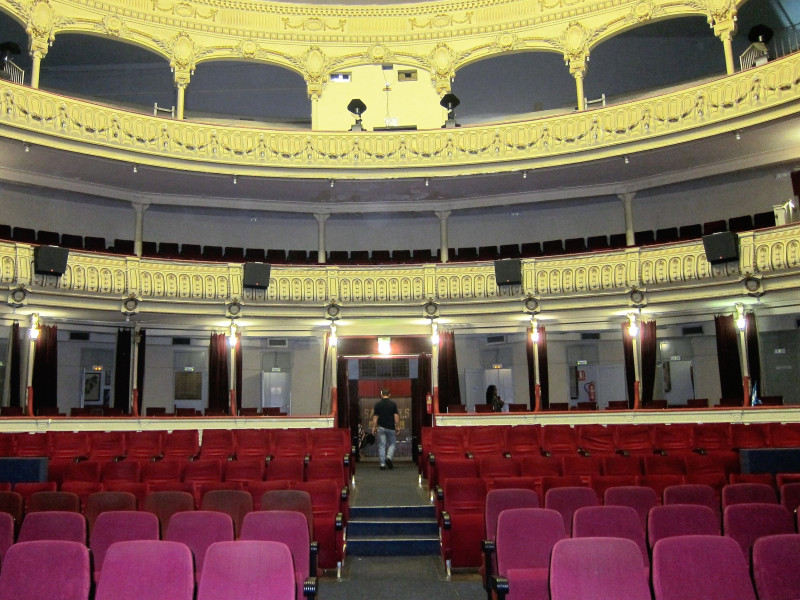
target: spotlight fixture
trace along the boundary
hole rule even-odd
[[[31,147],[29,143],[24,143],[24,152],[29,153],[31,149]]]
[[[238,184],[238,177],[239,176],[235,175],[233,177],[233,183],[234,185]]]
[[[330,334],[328,339],[328,343],[329,347],[336,347],[338,344],[337,328],[334,322],[331,322],[330,327]]]
[[[636,321],[636,313],[629,313],[628,316],[629,322],[628,331],[629,335],[633,338],[637,337],[639,332],[639,328]]]
[[[361,114],[366,111],[367,107],[363,101],[359,99],[352,99],[347,106],[347,110],[353,114],[356,118],[354,125],[351,126],[350,131],[363,131]]]
[[[440,101],[440,105],[444,108],[446,108],[448,112],[446,121],[442,128],[453,128],[461,126],[456,122],[455,109],[460,103],[460,101],[452,92],[444,95]]]
[[[232,320],[230,325],[229,332],[227,338],[228,344],[230,348],[235,348],[237,344],[237,335],[238,329],[234,321]]]
[[[735,322],[736,326],[739,331],[745,331],[747,327],[747,323],[745,313],[745,309],[744,304],[738,302],[735,306],[737,313],[737,317]]]
[[[36,312],[31,315],[31,326],[29,331],[29,335],[30,339],[34,340],[38,339],[40,333],[39,324],[39,316]]]
[[[539,333],[538,322],[534,315],[531,319],[531,341],[535,344],[539,342],[540,337]]]
[[[325,318],[329,320],[334,321],[340,318],[341,309],[334,299],[325,308]]]
[[[138,313],[138,309],[139,301],[135,294],[131,294],[126,298],[122,301],[121,312],[127,316],[133,315]]]
[[[522,177],[523,179],[527,179],[527,174],[528,176],[527,170],[526,170],[522,172]]]
[[[134,164],[132,167],[132,171],[134,174],[138,173],[138,165]]]
[[[391,337],[378,337],[378,353],[382,355],[387,355],[391,354]]]
[[[227,303],[225,309],[226,317],[231,319],[235,319],[240,317],[243,309],[243,305],[238,298],[234,298],[234,299]]]
[[[431,320],[431,342],[433,346],[437,346],[439,343],[439,337],[438,326],[435,320]]]
[[[331,179],[329,182],[330,188],[334,188],[335,184],[335,180]]]
[[[429,187],[430,183],[430,179],[426,177],[424,181],[425,187]]]
[[[628,165],[630,162],[629,156],[627,155],[625,155],[624,158],[624,164]]]
[[[735,130],[735,138],[737,141],[741,140],[741,133],[738,129],[736,132]]]

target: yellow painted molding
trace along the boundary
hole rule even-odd
[[[627,304],[627,294],[635,287],[649,294],[663,293],[673,299],[706,299],[747,294],[743,280],[747,274],[764,277],[774,289],[793,285],[800,262],[800,223],[743,233],[739,262],[712,267],[707,261],[701,240],[624,250],[527,259],[522,259],[523,286],[501,292],[496,284],[493,262],[369,266],[273,265],[268,290],[242,290],[242,263],[216,263],[146,259],[70,250],[66,273],[60,279],[32,274],[33,253],[31,245],[0,241],[0,284],[9,292],[21,284],[31,288],[30,304],[41,294],[57,304],[60,297],[106,300],[117,311],[122,300],[132,294],[141,300],[179,311],[191,304],[200,312],[218,313],[220,304],[233,298],[257,304],[321,307],[333,299],[349,305],[420,306],[428,299],[466,303],[519,300],[529,294],[551,302],[569,302],[572,307],[591,307],[603,302]]]
[[[532,169],[668,146],[764,122],[797,113],[800,96],[800,52],[756,68],[669,93],[599,109],[511,123],[448,129],[395,132],[310,132],[209,125],[150,116],[81,101],[6,82],[0,83],[0,132],[6,136],[76,152],[151,165],[194,171],[228,173],[258,177],[374,178],[389,173],[394,177],[428,176],[430,170],[451,175]],[[305,62],[316,63],[325,59],[311,51]],[[181,66],[190,67],[190,60],[183,55]],[[325,71],[318,65],[314,73]]]

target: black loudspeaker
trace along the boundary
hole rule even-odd
[[[504,260],[498,260],[494,262],[496,282],[498,286],[509,285],[522,285],[521,261],[518,259],[506,259]]]
[[[735,260],[738,260],[739,255],[738,238],[737,234],[733,232],[722,232],[704,236],[702,239],[707,260],[712,264],[722,263]]]
[[[270,279],[270,264],[258,262],[249,262],[244,264],[243,287],[245,288],[264,289],[268,288]]]
[[[69,252],[68,249],[55,246],[40,246],[35,249],[34,258],[34,270],[36,274],[54,275],[59,276],[63,275],[66,270]]]

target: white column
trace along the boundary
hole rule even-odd
[[[448,263],[448,252],[449,244],[448,237],[447,220],[451,213],[451,211],[436,211],[435,213],[440,221],[440,254],[442,263]]]
[[[632,207],[632,202],[635,196],[635,192],[626,192],[617,195],[623,201],[626,241],[627,246],[635,246],[635,241]]]
[[[326,261],[326,251],[325,228],[325,224],[330,215],[327,213],[315,213],[314,215],[318,222],[318,257],[317,262],[323,265]]]
[[[29,350],[26,368],[26,382],[25,405],[25,411],[28,416],[33,416],[33,394],[32,385],[36,344],[36,340],[38,336],[31,335],[31,331],[36,330],[38,335],[38,314],[35,313],[31,315],[31,324],[29,332]]]
[[[139,417],[138,398],[139,394],[138,385],[138,358],[139,346],[141,339],[141,334],[140,332],[141,326],[138,322],[134,328],[132,339],[131,366],[130,370],[131,376],[129,388],[130,388],[130,411],[133,416]]]
[[[132,203],[135,213],[134,249],[134,254],[140,258],[142,254],[143,231],[144,223],[144,213],[149,208],[149,204],[145,203]]]

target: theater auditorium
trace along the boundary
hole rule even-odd
[[[800,410],[800,206],[800,9],[790,0],[471,0],[382,2],[171,0],[0,0],[0,598],[86,600],[372,598],[665,600],[699,598],[791,600],[800,596]],[[370,421],[383,389],[397,405],[399,423],[393,461],[383,471]]]

